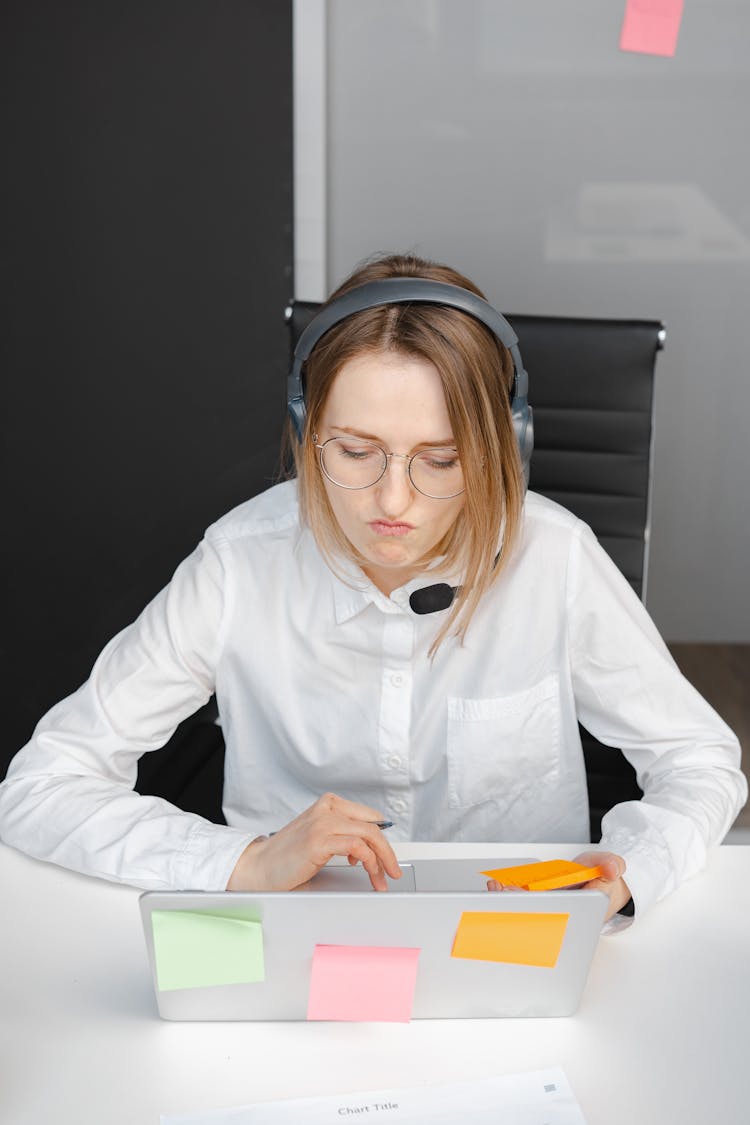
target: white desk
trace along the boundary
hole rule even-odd
[[[159,1114],[274,1099],[451,1081],[562,1064],[590,1125],[711,1125],[746,1125],[750,1110],[750,847],[723,847],[706,870],[623,935],[601,940],[579,1012],[569,1019],[418,1021],[407,1024],[174,1024],[158,1019],[149,979],[135,889],[103,883],[36,862],[0,845],[2,917],[0,924],[0,1122],[11,1125],[158,1125]],[[446,845],[400,845],[403,859],[441,854]],[[574,855],[574,848],[548,845],[530,849],[541,858]],[[518,855],[518,846],[491,846],[496,855]],[[450,847],[468,857],[480,851],[470,844]]]

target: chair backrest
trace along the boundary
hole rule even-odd
[[[589,524],[603,546],[642,599],[645,595],[650,514],[653,417],[653,387],[656,354],[664,345],[665,329],[659,321],[548,317],[504,314],[516,331],[530,383],[528,396],[534,412],[534,450],[531,461],[530,487],[564,506]],[[581,727],[588,782],[592,839],[599,840],[602,815],[615,804],[642,796],[632,768],[622,756],[605,747]],[[285,311],[292,347],[319,307],[316,302],[292,301]]]
[[[518,315],[508,317],[517,332],[530,379],[535,426],[535,449],[532,457],[530,487],[563,505],[589,524],[603,546],[642,598],[645,593],[650,516],[653,419],[653,392],[655,357],[665,341],[664,326],[658,321],[563,318]]]

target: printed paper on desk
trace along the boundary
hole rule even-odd
[[[341,1125],[342,1121],[366,1120],[372,1125],[453,1125],[458,1121],[470,1121],[472,1125],[496,1125],[500,1122],[511,1122],[515,1125],[586,1125],[582,1112],[560,1066],[524,1074],[485,1078],[469,1082],[458,1082],[438,1086],[374,1091],[338,1096],[288,1100],[194,1113],[161,1116],[161,1125]]]
[[[314,948],[307,1018],[311,1020],[409,1022],[411,1018],[419,952],[418,948],[333,945],[318,944]]]
[[[260,922],[203,912],[154,910],[151,915],[158,989],[163,991],[231,984],[254,983],[265,979],[262,929]]]
[[[551,968],[555,966],[562,945],[569,916],[567,913],[514,913],[482,911],[462,913],[457,930],[451,955],[455,958],[501,962]]]
[[[683,10],[683,0],[628,0],[626,7],[619,45],[621,50],[670,57],[674,57]]]

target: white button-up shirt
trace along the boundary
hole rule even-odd
[[[526,496],[521,541],[499,579],[480,604],[463,643],[449,637],[431,662],[427,653],[446,612],[418,616],[409,608],[409,594],[437,578],[421,576],[386,597],[349,563],[334,574],[298,517],[296,485],[292,482],[274,487],[221,518],[138,619],[104,648],[87,683],[45,715],[0,787],[0,833],[6,842],[32,855],[89,873],[150,888],[224,889],[240,853],[256,835],[276,830],[329,790],[375,807],[394,823],[389,840],[588,842],[587,790],[578,719],[602,742],[621,748],[636,768],[645,799],[616,806],[604,819],[602,845],[627,859],[627,880],[639,913],[704,864],[708,848],[722,839],[747,796],[737,739],[682,676],[641,603],[584,523],[533,492]],[[179,722],[203,705],[215,691],[225,740],[224,827],[132,790],[140,755],[165,743]]]

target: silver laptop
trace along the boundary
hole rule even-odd
[[[270,893],[145,892],[139,900],[159,1014],[169,1020],[406,1020],[414,1018],[541,1017],[571,1015],[578,1007],[606,912],[607,900],[602,892],[575,890],[487,892],[484,871],[532,861],[527,856],[511,860],[489,856],[485,859],[425,859],[401,864],[402,879],[390,881],[389,892],[372,892],[366,872],[333,861],[302,891]]]

